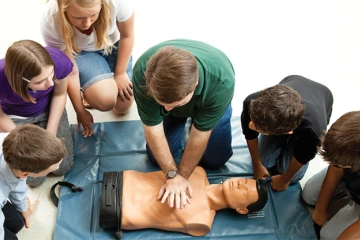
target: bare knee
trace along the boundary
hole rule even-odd
[[[114,112],[118,114],[124,114],[128,113],[131,107],[134,100],[133,96],[131,99],[132,100],[125,100],[125,102],[121,101],[119,97],[117,98],[117,102],[114,108],[113,109]]]

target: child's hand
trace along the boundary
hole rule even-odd
[[[31,206],[29,198],[27,196],[26,200],[28,207],[28,209],[26,211],[21,213],[24,219],[25,223],[25,227],[28,228],[30,227],[30,217],[34,211],[39,201],[39,199],[37,199]]]

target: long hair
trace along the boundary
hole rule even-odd
[[[360,111],[353,111],[342,115],[339,119],[334,122],[328,131],[322,139],[322,146],[320,149],[319,154],[323,156],[324,160],[336,165],[351,166],[351,171],[356,171],[360,170]]]
[[[38,43],[34,41],[30,40],[22,40],[12,44],[8,49],[6,53],[5,60],[5,73],[8,79],[10,85],[15,93],[17,93],[24,101],[29,102],[36,103],[35,99],[29,95],[28,88],[28,82],[22,79],[24,78],[29,80],[38,75],[41,74],[42,68],[45,66],[55,66],[53,61],[50,55],[45,48]]]
[[[74,38],[74,31],[72,25],[67,18],[66,11],[71,4],[75,4],[82,8],[90,8],[95,4],[100,1],[102,6],[97,20],[92,25],[96,40],[96,45],[95,45],[97,49],[104,49],[104,52],[106,55],[112,52],[113,44],[110,39],[107,32],[108,28],[111,24],[111,10],[109,5],[106,0],[57,0],[58,6],[58,13],[60,21],[61,27],[61,34],[67,48],[74,54],[78,53],[81,51],[76,44]]]

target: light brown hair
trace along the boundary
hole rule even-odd
[[[276,85],[262,91],[256,99],[251,100],[249,107],[249,112],[251,120],[257,129],[270,135],[282,135],[295,130],[301,122],[303,118],[305,110],[305,106],[301,97],[295,90],[290,87],[283,85]]]
[[[22,79],[24,78],[30,80],[34,77],[38,76],[41,72],[43,67],[48,66],[54,66],[54,63],[50,55],[44,47],[38,43],[34,41],[30,40],[22,40],[12,44],[8,49],[6,53],[5,60],[5,67],[4,69],[10,85],[15,93],[17,93],[24,101],[36,103],[35,99],[29,95],[28,88],[28,82]]]
[[[57,163],[63,159],[67,152],[64,143],[58,138],[51,133],[40,127],[32,124],[24,124],[18,126],[10,132],[8,136],[4,139],[3,146],[3,150],[4,158],[10,168],[25,172],[38,173],[47,169],[52,165]]]
[[[65,43],[66,47],[74,54],[78,53],[81,51],[76,44],[74,38],[74,33],[72,25],[69,21],[66,15],[66,10],[71,4],[75,4],[81,8],[89,8],[93,6],[97,3],[101,2],[102,7],[99,13],[98,19],[93,23],[92,27],[95,35],[96,41],[96,48],[101,49],[103,48],[106,55],[110,53],[113,47],[113,45],[109,37],[107,32],[108,28],[111,24],[111,10],[107,0],[57,0],[58,6],[58,13],[61,26],[61,30],[62,38]]]
[[[334,165],[351,166],[352,171],[356,171],[360,170],[360,111],[353,111],[342,115],[339,119],[335,121],[322,139],[322,146],[319,152],[324,158],[327,161]]]
[[[146,87],[148,95],[163,103],[173,103],[182,100],[189,94],[195,90],[198,80],[198,67],[196,58],[189,52],[175,47],[167,46],[169,47],[164,47],[158,50],[148,61],[145,73]]]

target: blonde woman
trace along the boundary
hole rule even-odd
[[[4,132],[9,132],[18,125],[29,123],[40,126],[59,138],[63,138],[67,150],[67,154],[63,160],[58,170],[52,172],[57,175],[64,175],[71,169],[73,161],[73,143],[65,106],[67,95],[67,87],[70,76],[73,66],[71,60],[62,52],[56,48],[44,47],[38,43],[30,40],[22,40],[12,44],[7,50],[5,58],[0,60],[0,130]],[[27,182],[30,186],[37,187],[45,181],[45,177],[27,177]]]
[[[101,111],[107,111],[112,110],[120,115],[127,112],[133,103],[132,80],[132,60],[131,55],[134,43],[134,14],[131,0],[48,0],[45,10],[41,23],[41,30],[45,43],[49,46],[55,47],[63,51],[74,62],[74,68],[72,74],[79,80],[69,82],[68,93],[77,114],[78,123],[82,125],[84,138],[92,135],[92,116],[85,108],[82,97],[89,106]]]

